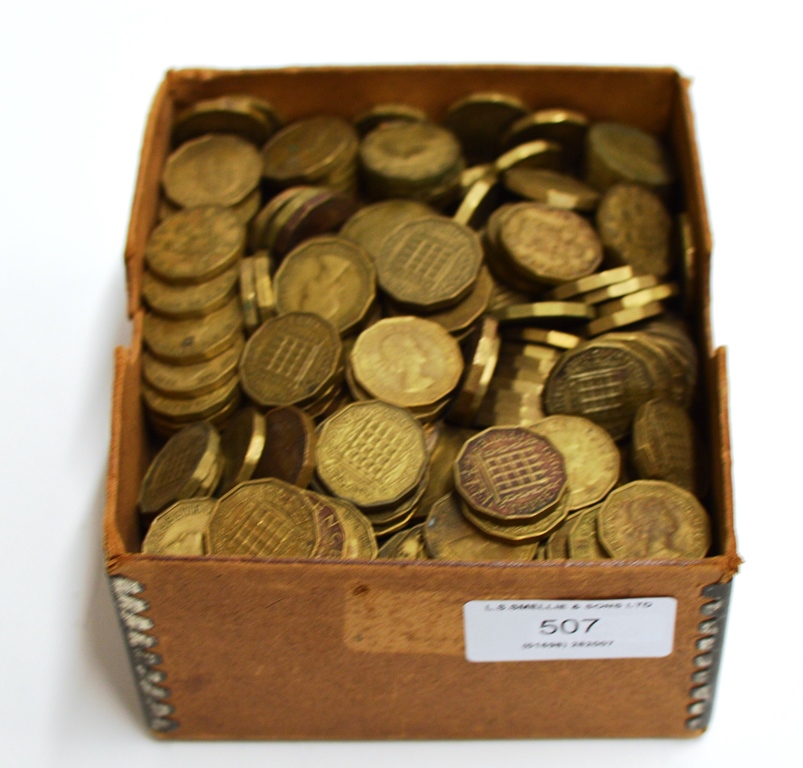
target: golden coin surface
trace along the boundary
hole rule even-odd
[[[514,169],[525,168],[537,168],[556,169],[561,167],[561,146],[555,143],[541,140],[537,140],[521,144],[507,151],[496,159],[494,163],[495,170],[499,174],[504,174]]]
[[[619,328],[626,327],[647,319],[658,316],[666,312],[667,308],[662,302],[652,302],[641,306],[617,311],[592,321],[586,326],[586,335],[590,337],[609,332]]]
[[[149,411],[162,418],[171,421],[175,424],[181,424],[203,419],[210,419],[233,401],[238,401],[240,397],[240,389],[237,377],[232,377],[216,388],[202,395],[190,398],[176,398],[165,395],[153,389],[145,382],[141,382],[142,397]]]
[[[207,544],[209,553],[214,555],[305,558],[311,556],[320,538],[317,519],[313,508],[304,491],[275,479],[250,480],[239,485],[218,500],[207,530]]]
[[[218,460],[220,455],[220,438],[216,429],[209,423],[199,422],[186,427],[169,439],[154,458],[148,468],[141,484],[139,499],[139,506],[142,513],[148,515],[157,514],[180,499],[193,497]]]
[[[693,423],[685,409],[668,399],[650,400],[639,408],[634,419],[631,452],[633,466],[639,478],[666,480],[694,494],[697,489],[697,455]]]
[[[589,506],[603,499],[616,483],[620,474],[621,457],[617,446],[606,430],[585,418],[566,415],[552,415],[532,426],[532,431],[548,438],[564,457],[566,468],[570,511]]]
[[[276,303],[275,294],[272,281],[270,274],[270,257],[261,252],[253,256],[253,267],[255,283],[257,307],[260,321],[261,323],[275,315],[276,311]]]
[[[455,463],[455,487],[462,498],[477,514],[505,523],[513,524],[530,522],[549,513],[557,504],[566,489],[567,475],[563,457],[548,439],[523,428],[492,427],[483,431],[465,443]]]
[[[579,215],[569,211],[552,208],[535,203],[517,205],[501,220],[499,237],[504,248],[519,270],[530,278],[542,283],[552,285],[577,279],[593,273],[602,261],[602,246],[594,229]]]
[[[424,475],[428,461],[425,437],[420,425],[406,410],[380,401],[366,401],[349,405],[325,421],[321,428],[318,443],[318,476],[329,491],[362,507],[374,507],[398,503],[417,488]]]
[[[225,271],[234,264],[244,251],[245,230],[232,212],[224,208],[213,206],[204,206],[180,211],[161,222],[151,234],[145,250],[145,258],[148,268],[159,278],[167,282],[182,283],[198,283],[208,280]]]
[[[574,348],[582,341],[581,337],[560,331],[537,328],[527,327],[525,328],[506,328],[502,334],[503,341],[517,341],[532,344],[546,345],[561,350]]]
[[[354,128],[340,117],[320,116],[293,122],[271,137],[263,149],[263,175],[270,181],[282,186],[290,186],[314,181],[325,177],[332,169],[350,161],[356,155],[359,145],[359,138]]]
[[[608,259],[615,265],[630,265],[637,273],[646,273],[665,278],[673,268],[674,254],[671,247],[672,220],[660,198],[648,189],[637,184],[622,183],[611,187],[602,198],[596,216],[597,228]]]
[[[254,478],[272,477],[302,488],[308,485],[314,473],[317,438],[313,421],[307,413],[293,406],[285,406],[272,409],[265,414],[265,443],[261,456],[254,473]]]
[[[463,359],[458,342],[440,325],[422,318],[407,316],[380,320],[360,334],[351,353],[351,366],[357,382],[373,397],[403,407],[422,407],[434,404],[455,389],[463,371]]]
[[[679,286],[675,283],[663,283],[653,287],[629,294],[620,299],[600,304],[597,308],[598,316],[603,317],[628,309],[641,307],[655,302],[669,299],[679,294]]]
[[[501,192],[501,186],[498,178],[493,175],[488,175],[477,180],[466,193],[453,217],[456,222],[474,229],[480,228],[485,222],[490,214],[499,204]]]
[[[360,209],[347,220],[339,232],[340,236],[358,243],[376,260],[386,238],[397,226],[419,218],[425,218],[437,215],[436,211],[424,203],[415,200],[391,199],[367,205]]]
[[[572,170],[578,169],[581,164],[589,122],[587,116],[575,110],[556,108],[549,108],[540,110],[520,118],[510,126],[503,139],[503,147],[507,149],[522,143],[540,139],[556,143],[561,146],[564,166]]]
[[[301,185],[288,188],[271,197],[265,205],[258,212],[248,226],[248,251],[255,252],[263,249],[269,250],[268,238],[275,219],[286,206],[300,194],[310,194],[310,187]]]
[[[204,534],[216,501],[209,498],[180,500],[155,517],[143,541],[141,551],[146,554],[188,556],[205,554]]]
[[[184,208],[213,205],[228,207],[238,204],[256,189],[261,176],[261,159],[259,153],[252,143],[237,136],[219,134],[202,136],[184,143],[168,157],[162,177],[162,182],[165,193],[172,202]]]
[[[482,246],[478,236],[470,228],[445,218],[431,217],[418,219],[399,226],[384,241],[376,262],[378,282],[381,288],[396,301],[403,305],[435,311],[454,305],[470,291],[477,279],[483,258]]]
[[[155,312],[163,316],[179,319],[204,316],[226,304],[232,297],[236,289],[238,274],[236,266],[204,282],[189,285],[168,283],[159,279],[146,270],[143,274],[142,283],[142,295],[148,306]]]
[[[330,385],[341,361],[341,342],[336,327],[317,315],[309,313],[289,313],[268,320],[257,329],[247,342],[240,363],[240,380],[246,394],[256,403],[264,407],[299,404],[312,400]]]
[[[365,317],[375,298],[376,273],[371,257],[358,245],[343,237],[323,236],[304,241],[284,258],[274,278],[277,311],[279,315],[295,311],[318,314],[333,323],[342,336],[354,329]]]
[[[427,114],[423,110],[408,104],[397,102],[385,103],[375,104],[355,117],[353,122],[359,135],[363,137],[384,123],[395,121],[412,122],[427,121]]]
[[[307,490],[304,495],[312,507],[317,523],[319,539],[310,557],[317,558],[342,558],[346,549],[346,531],[342,523],[341,516],[337,513],[330,497]]]
[[[589,320],[595,316],[594,311],[582,302],[556,301],[540,301],[531,303],[511,305],[492,311],[491,316],[501,323],[523,323],[550,320],[565,320],[576,321],[585,319]]]
[[[150,386],[166,395],[174,397],[196,397],[218,388],[225,382],[236,375],[237,364],[244,345],[243,337],[239,336],[233,345],[214,357],[199,363],[187,365],[178,365],[162,361],[145,351],[142,356],[142,370],[143,378]]]
[[[481,162],[493,160],[497,157],[504,133],[513,122],[528,113],[528,108],[520,99],[512,95],[494,92],[476,92],[458,100],[450,104],[442,123],[458,137],[464,152],[471,162]]]
[[[240,261],[239,279],[240,299],[242,312],[243,322],[247,332],[251,333],[259,326],[260,322],[259,312],[257,303],[256,284],[253,259],[249,258],[245,258]]]
[[[491,538],[481,532],[465,518],[461,510],[459,499],[454,493],[448,493],[436,501],[431,507],[423,529],[424,541],[431,558],[435,559],[460,562],[491,561],[529,561],[533,559],[537,545],[529,543],[517,544]]]
[[[423,524],[419,524],[398,532],[383,544],[379,551],[378,557],[384,559],[417,560],[429,559],[424,543],[422,530]]]
[[[464,197],[475,183],[480,180],[487,177],[496,177],[497,175],[493,163],[483,163],[485,164],[475,165],[464,169],[461,173],[460,179],[461,195]]]
[[[566,519],[568,515],[568,508],[567,497],[565,492],[552,511],[533,522],[521,524],[509,524],[477,514],[465,501],[461,501],[461,510],[463,514],[470,523],[489,536],[503,541],[523,543],[536,543],[541,541],[559,527]]]
[[[505,172],[503,178],[504,186],[511,192],[521,197],[553,207],[580,212],[595,211],[600,199],[600,192],[572,176],[547,169],[517,166]]]
[[[427,314],[426,319],[439,324],[452,334],[457,335],[470,329],[487,309],[494,289],[494,281],[488,269],[483,265],[480,269],[477,280],[469,293],[458,304],[441,311]]]
[[[147,312],[143,322],[143,340],[154,356],[164,361],[179,364],[191,364],[211,359],[236,343],[242,332],[242,314],[238,300],[232,299],[226,305],[201,318],[178,319],[164,318]]]
[[[711,545],[711,525],[707,512],[692,494],[668,482],[657,480],[637,480],[614,490],[600,508],[598,515],[598,532],[601,543],[611,557],[622,559],[658,559],[703,558]]]
[[[333,507],[340,520],[345,532],[345,542],[343,556],[346,559],[372,560],[378,556],[378,546],[372,525],[368,518],[351,503],[339,498],[329,497],[328,501]]]
[[[579,298],[587,304],[595,305],[607,302],[658,285],[660,281],[656,275],[638,275],[629,278],[583,294]],[[616,269],[630,269],[628,266]],[[613,272],[617,270],[609,270]]]
[[[564,300],[574,298],[584,293],[583,300],[586,301],[586,294],[613,284],[623,282],[635,276],[632,267],[625,266],[611,269],[600,272],[557,286],[545,294],[544,298],[548,300]]]
[[[218,493],[222,495],[238,484],[251,479],[264,450],[266,433],[265,415],[248,406],[230,419],[221,433],[221,448],[224,462],[224,466]]]
[[[569,554],[572,559],[593,561],[597,560],[608,559],[608,555],[600,543],[597,531],[597,517],[602,504],[598,504],[585,510],[581,510],[577,518],[570,527],[569,531],[568,546]]]
[[[233,134],[248,140],[259,148],[266,142],[279,126],[279,120],[270,104],[246,95],[234,94],[198,102],[179,113],[174,122],[172,133],[173,144],[177,145],[194,138],[209,134]]]
[[[620,181],[635,182],[651,188],[661,189],[667,187],[675,178],[663,147],[656,137],[634,126],[617,123],[603,122],[592,125],[587,136],[587,176],[589,183],[601,190],[605,190]]]

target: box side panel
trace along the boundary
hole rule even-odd
[[[711,600],[702,594],[705,587],[722,579],[723,567],[717,559],[688,565],[534,564],[521,567],[375,564],[304,564],[135,557],[123,557],[112,570],[120,591],[140,601],[135,619],[146,638],[134,638],[152,656],[140,673],[160,687],[145,704],[155,731],[177,738],[298,739],[472,738],[606,736],[686,736],[702,727],[689,713],[701,638],[701,610]],[[627,597],[674,596],[679,601],[673,652],[666,658],[536,662],[471,663],[464,656],[462,605],[474,599],[607,599]]]

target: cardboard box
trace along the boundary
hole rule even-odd
[[[711,245],[686,80],[672,69],[508,66],[414,67],[328,68],[235,72],[192,70],[169,72],[158,91],[147,123],[125,255],[133,330],[130,348],[117,348],[112,430],[104,527],[107,571],[149,726],[160,737],[186,739],[339,739],[597,737],[690,736],[700,734],[709,723],[732,578],[739,564],[734,538],[724,349],[712,350],[708,298]],[[472,91],[498,90],[518,96],[533,107],[562,106],[580,109],[593,119],[626,122],[665,136],[682,172],[682,194],[693,223],[700,280],[695,305],[712,488],[706,502],[713,517],[714,541],[710,557],[691,561],[643,561],[494,563],[265,561],[227,557],[166,557],[141,554],[135,499],[151,454],[139,394],[142,311],[139,297],[145,242],[156,221],[160,173],[169,149],[169,129],[175,111],[199,99],[230,93],[251,93],[271,100],[287,120],[323,113],[351,117],[374,103],[401,100],[422,107],[437,121],[451,101]],[[677,601],[671,653],[663,657],[537,661],[469,662],[465,652],[464,605],[474,600],[618,600],[669,596]]]

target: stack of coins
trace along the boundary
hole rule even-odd
[[[671,311],[693,309],[694,251],[687,219],[669,207],[673,172],[657,139],[632,126],[592,123],[577,111],[550,106],[532,111],[513,94],[476,93],[452,103],[441,126],[409,104],[379,104],[348,121],[324,115],[283,125],[268,103],[246,96],[223,97],[189,106],[176,118],[173,152],[163,174],[163,220],[149,238],[143,282],[143,398],[155,437],[168,438],[142,483],[142,526],[170,511],[148,537],[147,552],[265,557],[485,560],[704,556],[711,538],[687,494],[704,494],[697,433],[689,412],[696,388],[697,354],[688,325]],[[624,487],[662,519],[630,551],[617,540],[638,515],[621,510]],[[172,441],[195,430],[215,444],[178,461]],[[692,526],[695,547],[678,544]]]

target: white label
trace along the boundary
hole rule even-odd
[[[476,600],[464,604],[465,647],[467,660],[474,662],[529,661],[664,657],[672,653],[677,602],[673,597],[629,598],[594,600]]]

